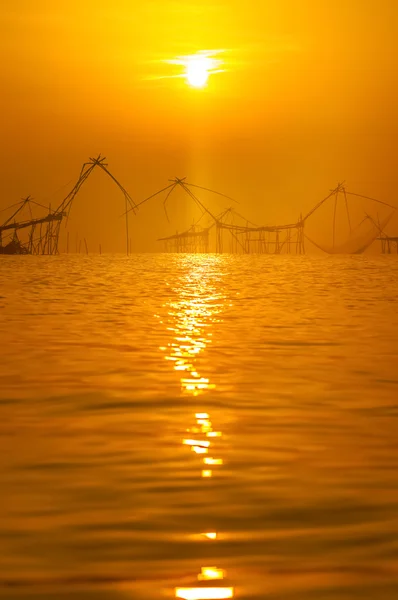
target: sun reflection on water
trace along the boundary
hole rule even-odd
[[[160,349],[165,355],[165,359],[171,362],[175,371],[180,373],[181,391],[183,395],[196,398],[215,389],[215,384],[210,382],[209,378],[199,373],[198,358],[212,342],[212,329],[214,325],[221,322],[220,314],[225,303],[225,298],[217,288],[218,281],[207,274],[207,269],[195,261],[189,275],[186,275],[172,291],[176,296],[165,307],[167,311],[167,330],[172,336],[171,341]],[[194,420],[186,431],[188,435],[182,440],[182,444],[189,447],[197,455],[201,463],[200,475],[203,480],[213,479],[224,462],[218,454],[217,443],[223,432],[214,428],[209,411],[194,412]],[[224,579],[225,571],[216,567],[203,567],[197,578],[198,582],[195,586],[187,588],[175,588],[176,598],[194,599],[232,598],[234,594],[233,587],[218,585],[220,580]],[[218,537],[218,532],[204,532],[198,535],[208,542],[215,542]]]
[[[221,600],[231,598],[233,597],[233,588],[222,588],[219,587],[215,588],[176,588],[176,597],[181,598],[187,600]]]
[[[159,349],[165,353],[165,359],[174,362],[174,370],[182,372],[181,385],[183,393],[196,396],[215,387],[207,377],[201,376],[195,365],[198,355],[205,350],[208,345],[212,343],[212,334],[210,330],[214,324],[220,322],[219,315],[223,307],[225,299],[208,280],[204,275],[204,270],[197,266],[192,273],[183,279],[180,286],[173,289],[178,298],[167,303],[167,330],[173,333],[172,339],[167,346],[163,346]]]
[[[183,444],[191,446],[193,451],[199,454],[207,454],[211,451],[212,456],[205,456],[203,459],[203,465],[204,467],[201,472],[201,476],[204,478],[209,478],[213,476],[213,470],[206,468],[209,466],[219,466],[223,464],[223,459],[214,455],[214,441],[201,439],[204,433],[207,438],[213,433],[217,433],[217,437],[223,436],[221,432],[214,432],[210,418],[208,413],[195,413],[196,424],[186,431],[193,437],[189,439],[183,439]]]

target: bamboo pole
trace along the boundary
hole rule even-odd
[[[84,238],[84,242],[86,251],[87,256],[88,254],[88,248],[86,238]]]
[[[351,236],[352,230],[350,216],[348,202],[347,196],[345,188],[343,188],[344,197],[345,201],[346,210],[348,222],[350,234]]]
[[[42,226],[43,224],[41,222],[40,227],[39,239],[38,248],[38,254],[41,254],[42,252],[43,241],[42,232]]]
[[[125,202],[126,220],[126,249],[127,257],[129,254],[129,229],[128,216],[127,197],[125,197]]]
[[[56,223],[55,230],[55,238],[54,253],[57,254],[58,254],[59,236],[61,224],[61,220]]]
[[[338,192],[337,190],[335,197],[334,209],[333,220],[333,249],[335,246],[335,237],[336,219],[337,210],[338,196]]]
[[[54,252],[52,252],[53,247],[52,232],[52,222],[49,222],[47,226],[48,230],[48,243],[47,250],[49,255],[50,255]],[[49,214],[51,214],[51,202],[49,205]]]

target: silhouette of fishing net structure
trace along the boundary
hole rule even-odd
[[[360,254],[370,247],[375,240],[379,238],[383,231],[390,221],[397,208],[390,204],[368,196],[348,191],[343,182],[338,185],[328,196],[315,205],[311,211],[302,219],[305,223],[324,205],[328,202],[332,202],[332,244],[321,242],[315,240],[307,234],[304,235],[306,239],[319,249],[328,254]],[[358,226],[352,227],[352,216],[350,212],[349,201],[350,197],[365,200],[373,204],[378,204],[387,207],[393,211],[378,222],[365,212],[365,216]],[[336,217],[339,203],[343,200],[349,232],[348,238],[338,244],[336,239],[337,227]],[[366,229],[362,226],[365,225]]]
[[[288,253],[305,254],[305,239],[324,252],[330,254],[358,254],[363,252],[380,236],[397,208],[383,201],[348,191],[342,182],[311,209],[304,217],[300,216],[296,222],[272,225],[258,225],[249,221],[232,206],[217,215],[213,214],[195,194],[197,189],[207,191],[232,200],[232,198],[214,190],[187,182],[186,178],[173,178],[169,185],[156,192],[136,205],[137,208],[160,194],[165,193],[163,204],[168,222],[167,203],[172,192],[178,187],[182,188],[200,210],[201,214],[200,220],[184,231],[158,239],[163,242],[166,251],[179,252],[207,252],[209,245],[209,233],[214,227],[216,236],[215,243],[216,253],[228,252],[236,254],[277,254]],[[332,223],[332,244],[317,241],[305,233],[306,224],[328,201],[332,206],[332,217],[327,221]],[[393,211],[378,223],[367,213],[358,227],[353,227],[353,217],[349,202],[350,198],[363,199],[389,208]],[[337,218],[338,206],[342,200],[349,230],[348,238],[341,242],[337,242]],[[207,227],[198,227],[199,221],[206,216],[210,222]],[[227,244],[223,236],[224,231],[228,236]],[[367,226],[366,230],[360,229],[364,222]]]
[[[216,253],[227,251],[231,253],[270,253],[277,254],[295,249],[297,253],[304,253],[304,239],[303,230],[304,224],[301,218],[295,223],[284,225],[259,226],[251,222],[231,207],[216,215],[201,201],[195,193],[197,189],[212,193],[237,203],[237,201],[227,195],[208,188],[187,182],[185,178],[175,178],[170,180],[170,184],[146,198],[137,204],[137,208],[159,195],[165,194],[163,204],[168,222],[167,203],[173,191],[178,187],[182,188],[200,210],[201,216],[198,222],[182,232],[176,232],[176,234],[158,239],[163,242],[166,251],[179,252],[207,252],[209,245],[209,232],[215,227],[216,240],[215,238]],[[197,228],[198,223],[203,217],[207,217],[210,222],[208,226],[203,228]],[[225,243],[224,232],[228,235],[229,245]]]
[[[83,164],[79,177],[72,189],[55,210],[37,203],[29,196],[9,209],[14,211],[0,226],[0,254],[57,254],[61,224],[63,220],[68,220],[75,197],[96,167],[103,170],[113,181],[121,191],[125,199],[126,238],[127,254],[129,253],[129,227],[128,216],[131,211],[135,214],[139,207],[161,194],[165,194],[163,205],[167,220],[170,222],[167,210],[167,202],[176,188],[181,188],[193,202],[200,213],[200,218],[184,231],[158,239],[164,243],[166,251],[181,252],[209,252],[209,234],[214,228],[216,253],[228,252],[236,254],[275,254],[288,253],[305,254],[304,239],[327,254],[358,254],[363,252],[377,239],[386,240],[388,249],[395,238],[388,238],[384,230],[396,210],[395,206],[376,199],[348,191],[342,182],[304,216],[300,215],[296,222],[272,225],[258,225],[249,221],[232,206],[215,215],[197,196],[197,190],[201,190],[235,202],[230,196],[205,187],[190,183],[184,178],[173,178],[167,186],[136,204],[125,189],[109,170],[105,158],[100,155]],[[327,221],[332,223],[332,243],[318,242],[304,232],[309,221],[327,203],[332,209],[332,217]],[[379,222],[367,214],[358,227],[353,227],[349,203],[350,196],[388,207],[392,211]],[[341,242],[337,242],[337,212],[342,200],[349,230],[348,238]],[[34,217],[32,208],[37,211],[38,207],[46,213]],[[22,218],[22,213],[29,210],[29,218]],[[20,239],[19,234],[25,230],[25,240]],[[366,222],[366,230],[358,230]],[[205,225],[201,224],[202,219],[208,220]]]
[[[365,232],[359,235],[353,236],[341,244],[333,246],[326,245],[315,241],[305,234],[306,239],[319,249],[328,254],[361,254],[380,236],[380,229],[383,230],[387,225],[391,219],[394,213],[392,213],[382,221],[378,227],[375,223],[371,223],[371,227]],[[370,217],[366,217],[367,222],[371,221]]]
[[[45,254],[49,255],[58,254],[59,237],[61,224],[64,219],[68,220],[75,197],[96,167],[104,171],[113,181],[124,195],[126,215],[126,232],[127,254],[129,245],[128,238],[128,208],[135,213],[136,205],[126,190],[109,170],[105,158],[100,155],[96,158],[92,158],[82,166],[78,179],[72,189],[55,210],[38,203],[29,196],[8,209],[17,208],[0,226],[0,254]],[[37,207],[47,212],[43,215],[34,217],[32,208],[37,211]],[[29,210],[29,218],[16,221],[16,217],[21,218],[24,210]],[[20,232],[25,232],[25,241],[19,237]]]
[[[157,240],[164,242],[164,247],[166,252],[181,253],[209,253],[209,232],[212,227],[202,228],[198,228],[194,225],[186,231],[162,238]]]
[[[53,223],[61,222],[62,218],[61,214],[52,213],[50,209],[32,199],[30,195],[17,203],[3,210],[2,212],[17,208],[0,226],[0,254],[22,254],[45,253],[46,245],[51,243],[53,239]],[[33,210],[37,211],[37,207],[49,211],[42,216],[33,217]],[[47,235],[37,237],[37,231],[42,232],[43,224],[47,231]],[[22,234],[27,231],[28,235],[21,238]],[[18,222],[15,220],[18,215]]]

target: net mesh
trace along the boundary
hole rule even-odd
[[[343,243],[339,245],[331,246],[326,245],[316,242],[307,236],[305,236],[311,243],[324,252],[330,254],[361,254],[371,245],[384,229],[392,217],[393,213],[392,213],[387,217],[377,226],[373,223],[371,228],[365,232],[354,237],[351,237]]]

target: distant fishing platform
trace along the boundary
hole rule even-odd
[[[343,181],[308,212],[290,223],[271,225],[264,225],[252,223],[235,209],[236,200],[227,195],[190,182],[185,178],[176,178],[169,180],[169,184],[138,203],[134,202],[129,193],[110,171],[104,157],[100,155],[83,164],[78,179],[71,190],[55,209],[37,202],[30,196],[4,210],[11,213],[0,226],[0,254],[19,255],[25,254],[40,255],[54,255],[59,253],[59,240],[62,222],[68,222],[73,203],[81,188],[95,169],[103,171],[115,184],[123,194],[125,210],[123,215],[125,219],[126,251],[129,255],[129,213],[134,214],[145,204],[157,196],[164,194],[163,206],[168,221],[167,202],[176,188],[182,189],[200,212],[201,217],[187,229],[158,239],[164,245],[165,252],[184,253],[208,253],[210,249],[210,237],[213,230],[215,235],[215,252],[219,254],[225,252],[236,254],[305,254],[306,240],[327,254],[362,254],[377,238],[381,243],[381,252],[391,254],[394,244],[398,254],[398,236],[387,236],[385,229],[397,209],[392,204],[348,190]],[[332,203],[332,244],[327,244],[323,241],[316,241],[306,233],[307,222],[327,203]],[[389,212],[381,219],[365,211],[362,221],[357,226],[352,223],[349,202],[353,197],[368,201],[373,205],[383,205]],[[199,191],[215,194],[233,204],[216,214],[198,197]],[[344,242],[336,243],[336,217],[339,203],[343,204],[348,227],[348,235]],[[29,210],[29,218],[20,218]],[[86,253],[88,248],[85,239]]]

